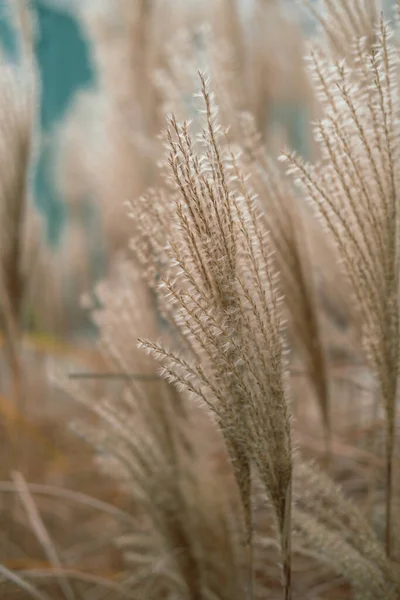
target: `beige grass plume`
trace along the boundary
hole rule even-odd
[[[376,31],[376,44],[370,48],[362,38],[354,46],[354,62],[349,65],[333,56],[327,57],[314,46],[310,51],[310,66],[324,114],[314,127],[321,152],[321,160],[315,165],[308,165],[292,153],[283,156],[290,164],[289,170],[317,210],[328,233],[337,245],[344,268],[351,282],[353,292],[362,320],[365,350],[376,375],[383,406],[386,412],[387,434],[386,546],[389,556],[391,552],[393,457],[395,441],[395,416],[399,359],[399,342],[398,285],[399,259],[397,165],[399,159],[396,141],[398,134],[396,115],[399,94],[396,67],[399,56],[389,27],[382,19]]]
[[[244,167],[249,174],[251,182],[259,197],[261,216],[268,229],[274,253],[273,260],[280,274],[279,282],[284,298],[283,307],[287,312],[290,345],[300,354],[319,406],[325,432],[326,454],[330,454],[331,419],[330,390],[325,343],[321,325],[321,308],[313,275],[313,263],[307,238],[310,232],[309,221],[314,218],[305,209],[302,198],[297,197],[276,164],[269,155],[255,126],[254,120],[251,115],[242,114],[239,119],[241,123]]]
[[[201,75],[203,101],[205,105],[205,125],[199,140],[192,139],[187,123],[178,124],[173,117],[169,123],[168,137],[170,170],[175,184],[174,205],[169,209],[175,213],[175,223],[167,247],[174,270],[163,278],[164,289],[174,302],[175,322],[189,344],[190,353],[185,356],[150,341],[141,342],[161,363],[165,377],[210,407],[223,433],[241,494],[248,532],[251,537],[251,462],[255,463],[265,485],[275,511],[278,533],[282,548],[286,597],[291,598],[290,565],[291,450],[289,415],[284,380],[284,362],[275,275],[272,269],[265,232],[261,227],[253,197],[249,193],[235,157],[224,145],[224,139],[217,120],[217,111],[205,80]]]

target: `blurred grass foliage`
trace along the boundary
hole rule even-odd
[[[164,124],[164,101],[189,116],[198,112],[188,71],[199,58],[202,38],[193,35],[186,56],[184,44],[165,50],[171,34],[186,22],[175,6],[201,5],[201,15],[213,12],[218,0],[92,0],[91,6],[119,6],[122,24],[109,12],[92,13],[81,21],[71,8],[90,4],[89,0],[29,0],[38,23],[34,49],[41,75],[40,128],[41,140],[34,187],[35,202],[47,221],[46,236],[52,259],[62,247],[60,263],[39,283],[25,320],[16,321],[15,353],[18,369],[7,369],[7,331],[0,335],[0,438],[3,444],[0,465],[0,566],[34,583],[54,600],[62,599],[65,581],[72,583],[74,600],[108,600],[135,596],[144,579],[163,579],[165,557],[158,559],[159,541],[149,577],[149,534],[135,487],[137,478],[144,482],[144,495],[164,497],[152,483],[163,485],[166,502],[189,498],[189,512],[200,505],[199,523],[217,524],[221,493],[236,494],[232,470],[220,435],[197,405],[186,414],[186,404],[158,376],[158,365],[136,347],[139,336],[170,340],[186,353],[185,338],[154,287],[165,279],[165,231],[175,241],[176,232],[162,201],[168,189],[141,197],[142,187],[156,185],[161,171],[158,131]],[[276,0],[290,29],[283,32],[270,15],[257,23],[251,12],[256,0],[239,0],[241,25],[250,40],[248,56],[237,55],[243,59],[243,81],[225,56],[212,64],[229,100],[226,117],[237,116],[235,92],[246,109],[258,114],[254,139],[250,121],[233,120],[229,135],[246,150],[231,186],[243,185],[245,201],[248,170],[262,202],[259,213],[249,211],[255,232],[257,223],[270,229],[273,253],[287,279],[283,294],[295,300],[285,308],[291,350],[286,375],[290,400],[294,417],[293,440],[304,456],[322,464],[332,455],[331,474],[359,504],[382,512],[384,483],[379,474],[384,466],[383,431],[385,423],[359,342],[358,319],[348,304],[347,288],[335,266],[335,256],[307,212],[294,212],[294,200],[273,171],[264,150],[286,143],[309,162],[315,158],[309,130],[315,107],[301,71],[294,0]],[[217,323],[215,339],[192,310],[193,332],[199,326],[221,355],[206,353],[197,369],[210,368],[212,391],[235,373],[238,383],[222,393],[241,401],[258,366],[247,360],[249,348],[261,360],[260,383],[268,388],[260,329],[244,318],[232,304],[231,331]],[[352,598],[346,581],[306,552],[294,560],[295,600]],[[254,480],[254,525],[260,528],[254,574],[265,582],[269,598],[281,598],[278,565],[269,509]],[[45,320],[57,304],[49,290],[53,277],[62,300],[77,306],[82,289],[102,277],[106,260],[110,263],[110,278],[96,286],[83,311],[71,311],[59,331]],[[18,47],[6,9],[6,0],[0,0],[0,40],[10,61],[19,59]],[[240,38],[229,11],[235,0],[221,0],[222,12],[215,17],[218,42]],[[216,190],[235,165],[223,142],[210,165]],[[109,241],[101,212],[109,210],[113,218],[125,199],[132,200],[132,220],[127,219],[125,205],[113,222],[117,249],[110,260],[105,247]],[[312,524],[317,500],[323,515],[325,492],[316,495],[304,478],[304,501]],[[320,421],[319,398],[334,405],[326,439]],[[100,345],[79,334],[88,332],[89,312],[100,334]],[[129,381],[91,377],[100,371],[130,373]],[[139,19],[132,8],[134,2],[143,7],[170,7],[172,11],[143,13]],[[0,580],[0,599],[27,598],[24,594],[15,597]],[[223,246],[213,230],[208,256]],[[173,458],[182,451],[183,464],[194,459],[187,474]],[[43,539],[54,544],[57,560],[50,560]],[[153,70],[164,75],[164,90],[152,81]],[[226,194],[227,217],[240,205],[229,205],[235,194]],[[251,256],[252,245],[241,228],[239,237]],[[87,381],[67,377],[72,372],[87,372]],[[185,165],[180,154],[171,153],[172,165]],[[223,268],[212,284],[220,285],[229,269]],[[383,511],[377,518],[379,535],[384,535]],[[211,224],[217,222],[218,211],[204,215]],[[124,479],[125,458],[134,475]],[[251,374],[242,384],[242,362]],[[188,156],[189,176],[198,163]],[[237,332],[244,331],[250,331],[237,346]],[[96,450],[97,462],[108,469],[104,476],[93,459]],[[68,151],[60,157],[59,147],[69,141]],[[227,593],[199,597],[237,598]],[[133,235],[138,241],[127,250],[127,240]],[[67,157],[63,181],[58,170]],[[307,35],[312,21],[300,22]],[[146,586],[140,597],[165,598],[148,594]],[[62,121],[71,135],[63,139]],[[188,140],[179,129],[183,150]],[[265,8],[275,0],[257,0]],[[210,322],[219,308],[211,305]],[[326,521],[338,518],[333,508]],[[206,557],[213,555],[213,536]],[[275,44],[277,54],[265,57]],[[251,295],[247,309],[257,305]],[[138,263],[130,260],[136,248]],[[340,528],[347,520],[339,513]],[[220,552],[225,560],[229,545]],[[147,263],[147,250],[155,262]],[[282,49],[283,60],[274,62]],[[180,539],[171,549],[182,548]],[[173,487],[182,478],[183,488]],[[314,314],[316,327],[309,326]],[[212,117],[208,123],[214,136]]]
[[[67,210],[61,194],[54,182],[54,159],[57,140],[56,131],[57,124],[63,120],[76,95],[79,91],[93,87],[96,82],[96,70],[91,61],[89,44],[73,11],[65,10],[66,4],[41,0],[31,0],[37,19],[38,30],[35,48],[42,79],[41,124],[42,135],[40,156],[37,167],[35,182],[35,195],[38,207],[47,218],[47,237],[50,245],[57,245],[67,221]],[[293,147],[305,156],[309,156],[308,137],[306,126],[308,115],[308,108],[293,97],[290,101],[279,102],[273,107],[270,116],[272,126],[286,124],[288,131],[288,140]],[[18,59],[18,46],[7,13],[6,0],[0,0],[0,41],[8,57],[12,60]],[[241,0],[239,4],[242,10],[241,15],[245,22],[252,5],[252,0]],[[91,227],[89,218],[86,226]]]
[[[66,209],[52,178],[53,161],[56,140],[55,129],[58,122],[63,119],[77,90],[93,85],[95,78],[95,72],[91,65],[87,43],[77,20],[73,15],[38,0],[33,0],[32,5],[37,21],[37,36],[35,42],[35,50],[42,80],[41,117],[41,128],[42,134],[40,155],[37,167],[35,182],[35,196],[39,209],[47,217],[47,238],[50,245],[56,245],[60,237],[66,218]],[[3,48],[10,60],[18,60],[18,44],[9,18],[6,0],[0,0],[0,38]]]

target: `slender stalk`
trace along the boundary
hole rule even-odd
[[[282,549],[283,571],[284,595],[284,600],[292,600],[292,478],[290,480],[285,501],[285,512],[282,535]]]
[[[385,510],[385,546],[387,557],[390,559],[392,555],[392,523],[393,519],[392,515],[393,503],[393,461],[395,441],[394,419],[388,419],[386,439],[386,487]]]
[[[254,583],[254,568],[253,545],[253,514],[251,500],[252,495],[251,492],[252,484],[252,480],[250,476],[250,500],[248,514],[246,520],[248,525],[247,530],[246,555],[248,572],[248,596],[249,600],[254,600],[255,596]]]

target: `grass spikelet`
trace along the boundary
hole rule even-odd
[[[250,490],[250,466],[253,460],[266,488],[275,512],[283,560],[286,599],[291,597],[290,563],[291,465],[290,423],[284,380],[284,364],[276,280],[271,264],[265,232],[258,219],[254,199],[247,189],[235,155],[224,147],[212,96],[202,75],[202,97],[205,104],[205,126],[197,143],[193,140],[185,123],[179,124],[171,118],[168,137],[170,149],[169,164],[176,184],[174,237],[168,240],[171,260],[177,267],[175,279],[164,278],[165,288],[177,304],[176,324],[190,341],[192,356],[185,357],[151,342],[141,342],[161,362],[165,377],[202,400],[214,413],[223,434],[241,494],[248,531],[251,535]]]
[[[332,566],[351,583],[357,598],[362,599],[376,598],[395,599],[399,597],[399,580],[394,566],[388,561],[381,543],[368,523],[352,502],[347,499],[337,485],[313,465],[299,464],[295,470],[295,507],[293,515],[295,546],[299,545],[304,551],[312,553]]]
[[[265,219],[274,253],[274,262],[280,275],[279,280],[284,299],[284,305],[288,312],[289,328],[292,342],[301,355],[309,378],[319,405],[325,434],[325,442],[326,458],[330,456],[331,413],[326,353],[322,336],[318,300],[312,273],[312,263],[306,237],[306,219],[311,217],[304,212],[301,198],[297,198],[273,160],[269,157],[250,115],[241,115],[244,143],[244,161],[251,178],[251,184],[257,192],[260,202],[261,218]]]
[[[323,117],[316,123],[315,130],[321,153],[321,162],[313,167],[292,154],[284,155],[289,162],[291,172],[317,210],[329,234],[335,241],[352,288],[362,318],[364,346],[379,383],[380,394],[386,413],[386,495],[386,553],[391,554],[393,459],[395,436],[394,429],[399,357],[398,271],[399,226],[397,188],[397,170],[398,154],[395,142],[398,135],[398,124],[394,116],[397,109],[398,87],[395,72],[398,56],[387,24],[382,20],[376,33],[377,41],[370,51],[360,40],[358,61],[354,67],[333,58],[326,59],[315,48],[311,49],[310,66],[324,111]]]

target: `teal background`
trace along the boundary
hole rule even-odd
[[[57,244],[66,221],[66,210],[52,180],[54,148],[55,141],[54,126],[65,114],[76,92],[95,83],[95,71],[90,59],[90,49],[78,21],[69,13],[49,6],[38,0],[32,0],[32,5],[36,13],[38,26],[38,35],[34,44],[42,81],[41,116],[41,129],[42,133],[41,150],[35,180],[35,200],[42,214],[46,217],[48,242],[53,246]],[[273,119],[281,123],[287,123],[289,130],[289,139],[296,148],[306,156],[307,152],[305,131],[308,116],[302,106],[282,105],[275,107]],[[12,27],[7,18],[7,0],[0,0],[0,42],[12,61],[18,57],[18,46]]]
[[[91,64],[89,48],[77,20],[68,13],[48,6],[37,0],[32,0],[32,6],[37,16],[38,34],[35,41],[35,49],[41,76],[42,94],[40,112],[40,125],[42,134],[40,155],[35,175],[35,199],[39,209],[46,218],[48,243],[56,246],[66,220],[66,210],[52,180],[52,158],[54,154],[55,143],[54,126],[65,114],[73,97],[78,90],[93,85],[95,78],[94,68]],[[0,42],[11,60],[18,60],[18,44],[7,14],[7,1],[0,0]]]
[[[76,92],[95,83],[96,77],[95,71],[90,59],[90,49],[77,19],[69,12],[49,6],[42,0],[30,0],[38,21],[38,34],[35,44],[35,48],[42,79],[42,94],[40,115],[42,136],[41,150],[35,177],[35,200],[42,214],[46,217],[48,242],[53,246],[57,244],[66,222],[66,209],[56,190],[52,177],[55,142],[54,126],[65,114]],[[309,116],[307,108],[294,102],[276,104],[272,111],[271,122],[288,127],[289,143],[307,158],[309,154],[309,137],[307,133]],[[0,0],[0,42],[12,61],[18,58],[18,47],[13,30],[7,18],[7,0]],[[393,4],[393,0],[383,0],[386,15],[390,14],[390,8]],[[250,8],[253,0],[240,0],[241,7]],[[303,24],[306,31],[310,31],[311,22]]]

